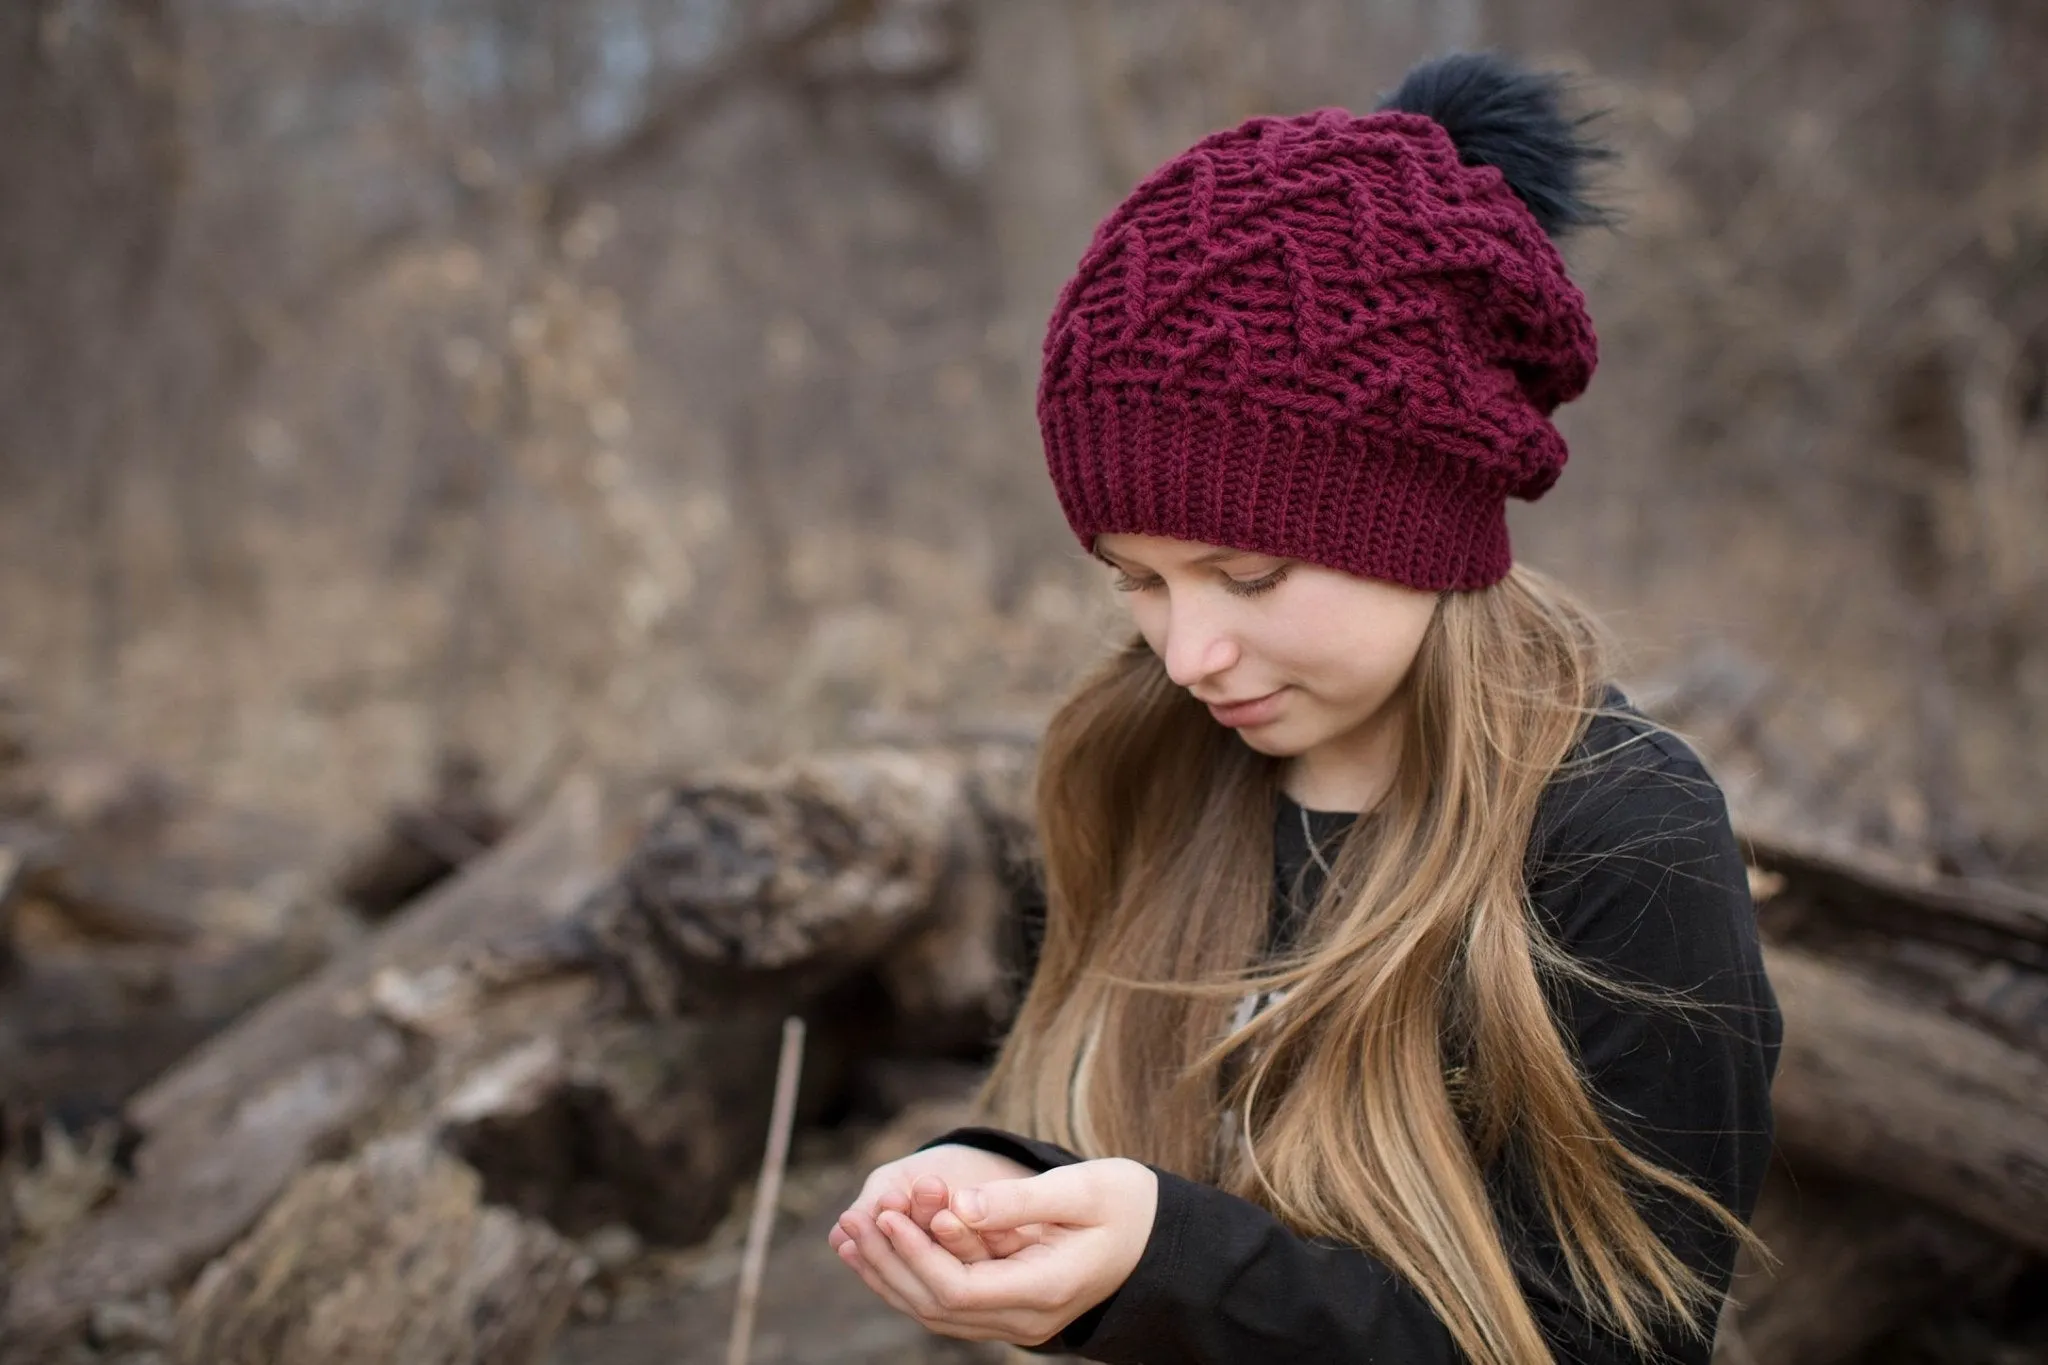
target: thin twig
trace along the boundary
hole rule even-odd
[[[768,1143],[743,1257],[738,1301],[726,1358],[727,1365],[747,1365],[758,1295],[790,1142],[804,1035],[804,1023],[800,1017],[790,1016],[784,1022]]]

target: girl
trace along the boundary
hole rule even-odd
[[[1770,1151],[1769,1087],[1780,1035],[1740,856],[1720,791],[1685,744],[1646,721],[1608,681],[1598,628],[1563,592],[1510,558],[1504,500],[1541,496],[1566,460],[1550,415],[1590,380],[1595,335],[1550,237],[1598,218],[1579,190],[1584,164],[1601,155],[1559,111],[1559,83],[1484,57],[1456,57],[1416,69],[1378,112],[1257,119],[1206,139],[1150,176],[1101,226],[1051,319],[1038,404],[1050,473],[1073,531],[1127,594],[1138,637],[1084,682],[1047,728],[1036,792],[1045,905],[1026,919],[1029,986],[980,1099],[991,1125],[962,1129],[876,1171],[831,1236],[840,1256],[885,1300],[936,1332],[1114,1363],[1704,1362]]]

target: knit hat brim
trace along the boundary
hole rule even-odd
[[[1426,590],[1472,590],[1500,581],[1512,564],[1505,513],[1506,483],[1477,479],[1471,459],[1414,443],[1392,449],[1384,435],[1291,414],[1243,396],[1099,387],[1041,395],[1040,419],[1048,464],[1070,526],[1086,549],[1103,533],[1151,534],[1297,559]],[[1179,452],[1172,461],[1145,459],[1143,453],[1165,448]],[[1534,439],[1560,440],[1546,424]]]

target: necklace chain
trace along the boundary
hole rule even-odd
[[[1298,805],[1303,832],[1310,857],[1326,878],[1332,874],[1332,867],[1323,857],[1310,823],[1307,807]]]

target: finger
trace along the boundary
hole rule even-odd
[[[971,1278],[971,1268],[961,1264],[925,1230],[899,1214],[888,1214],[876,1222],[894,1252],[899,1272],[895,1275],[883,1270],[883,1276],[903,1294],[906,1274],[918,1285],[912,1302],[930,1302],[932,1308],[926,1326],[948,1332],[983,1329],[1002,1314],[998,1307],[993,1313],[978,1302]]]
[[[987,1248],[993,1258],[1002,1258],[1014,1255],[1045,1240],[1045,1224],[1028,1224],[1018,1229],[971,1229]]]
[[[849,1230],[846,1239],[838,1250],[839,1258],[857,1273],[868,1287],[898,1312],[922,1320],[919,1311],[883,1278],[881,1273],[861,1250],[859,1233]],[[849,1219],[842,1223],[843,1229],[851,1229],[856,1225]]]
[[[977,1233],[967,1228],[949,1208],[942,1208],[933,1215],[928,1230],[932,1238],[964,1265],[994,1258],[994,1253]]]
[[[999,1340],[1027,1346],[1045,1341],[1065,1318],[1044,1319],[1047,1307],[1073,1299],[1071,1268],[1044,1246],[1033,1244],[1019,1263],[987,1262],[969,1266],[950,1263],[946,1252],[905,1217],[890,1213],[876,1224],[890,1238],[906,1269],[917,1276],[937,1305],[926,1315],[913,1314],[931,1331],[970,1340]],[[993,1273],[999,1266],[1005,1272],[999,1280]]]
[[[1028,1337],[1033,1337],[1035,1324],[1025,1327],[1021,1332],[1012,1330],[1000,1320],[965,1319],[955,1315],[935,1317],[920,1314],[907,1303],[860,1258],[860,1253],[850,1243],[841,1258],[860,1273],[865,1283],[888,1305],[933,1333],[970,1341],[999,1341],[1021,1343]]]
[[[892,1202],[899,1202],[898,1207],[908,1207],[908,1183],[897,1174],[885,1171],[878,1171],[870,1175],[850,1208],[865,1212],[872,1216],[886,1199]]]
[[[1014,1255],[949,1268],[938,1258],[946,1253],[927,1238],[928,1253],[905,1236],[895,1242],[906,1266],[928,1285],[935,1298],[943,1298],[949,1320],[980,1323],[1005,1323],[1021,1312],[1033,1313],[1074,1299],[1074,1253],[1035,1243]]]
[[[906,1265],[890,1238],[880,1225],[882,1219],[909,1225],[907,1217],[899,1213],[885,1212],[877,1219],[854,1218],[852,1234],[867,1265],[875,1274],[911,1307],[913,1316],[922,1318],[937,1316],[939,1303],[922,1279]]]
[[[906,1274],[914,1276],[923,1295],[932,1301],[936,1315],[954,1322],[971,1321],[980,1306],[973,1302],[967,1267],[907,1218],[897,1215],[886,1215],[877,1221],[878,1227],[889,1240],[898,1263]],[[901,1284],[900,1278],[891,1280],[892,1284]]]
[[[905,1300],[890,1287],[865,1260],[853,1239],[849,1237],[838,1249],[839,1259],[856,1273],[870,1289],[890,1307],[901,1314],[916,1319],[918,1315]]]
[[[984,1234],[997,1230],[1014,1230],[1031,1223],[1061,1223],[1089,1226],[1099,1221],[1101,1200],[1094,1173],[1083,1169],[1088,1163],[1056,1168],[1031,1177],[996,1181],[955,1191],[951,1203],[952,1210],[969,1227]]]
[[[919,1178],[911,1187],[911,1202],[906,1212],[920,1228],[929,1229],[934,1215],[947,1207],[950,1199],[950,1190],[946,1181],[936,1176],[928,1175]]]
[[[947,1323],[979,1328],[1007,1323],[1020,1310],[1029,1311],[1071,1296],[1053,1288],[1070,1269],[1042,1251],[1018,1264],[991,1260],[963,1266],[940,1245],[903,1217],[891,1214],[878,1221],[907,1270],[916,1275]]]

